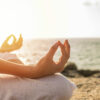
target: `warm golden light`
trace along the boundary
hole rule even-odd
[[[60,36],[62,37],[66,36],[67,28],[67,1],[65,0],[62,1],[62,0],[27,0],[0,0],[0,32],[0,36],[2,36],[3,40],[8,36],[11,34],[15,34],[17,37],[17,34],[22,33],[24,39],[25,38],[38,38],[60,37]]]
[[[22,33],[24,39],[25,38],[55,38],[60,37],[58,38],[67,37],[95,37],[100,37],[99,33],[100,33],[99,29],[100,23],[100,19],[99,21],[100,16],[99,12],[99,7],[89,6],[91,7],[84,6],[80,0],[0,0],[0,45],[5,38],[11,34],[15,34],[16,36],[20,36],[17,34]],[[97,22],[98,20],[98,23],[95,22]]]
[[[23,42],[23,39],[21,33],[19,39],[17,40],[15,36],[12,34],[9,36],[8,36],[2,44],[0,48],[0,52],[10,52],[18,49],[22,46]],[[14,40],[10,41],[11,43],[9,45],[9,41],[12,37],[13,39]]]

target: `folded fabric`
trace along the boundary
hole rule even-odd
[[[49,76],[37,79],[20,78],[20,77],[8,75],[2,75],[1,73],[0,78],[0,100],[69,100],[71,98],[73,91],[76,87],[75,84],[70,81],[64,76],[58,73],[55,74],[50,76]],[[5,58],[2,54],[2,58],[4,59]],[[14,58],[15,60],[15,55]],[[17,57],[16,59],[18,59]],[[9,55],[10,57],[10,54]]]
[[[7,60],[16,59],[17,59],[19,58],[15,55],[17,54],[13,54],[6,52],[4,53],[0,53],[0,58]]]

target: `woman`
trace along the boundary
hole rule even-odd
[[[53,77],[53,74],[60,72],[64,70],[64,66],[67,62],[70,56],[70,46],[68,42],[68,40],[65,40],[64,44],[63,44],[59,41],[54,44],[50,49],[48,53],[42,58],[41,59],[35,66],[29,65],[27,65],[16,63],[2,59],[0,59],[0,73],[8,74],[20,77],[24,77],[23,78],[19,78],[24,82],[24,86],[26,84],[30,84],[28,83],[32,82],[33,89],[31,90],[31,89],[29,90],[29,86],[26,88],[28,86],[26,85],[25,87],[28,91],[32,91],[33,99],[32,96],[30,96],[31,93],[27,94],[29,93],[23,94],[26,95],[28,95],[26,99],[25,98],[25,96],[22,98],[21,97],[17,95],[17,97],[15,96],[14,98],[14,95],[16,95],[16,91],[15,94],[10,95],[11,96],[7,99],[5,100],[12,100],[17,99],[15,98],[22,100],[54,100],[69,100],[72,94],[72,91],[74,87],[72,83],[64,78],[63,76],[59,75],[54,75]],[[60,47],[62,55],[59,60],[58,62],[54,62],[53,59],[53,55],[54,57],[56,50],[57,52],[58,47]],[[39,88],[40,89],[37,89],[39,86],[36,88],[33,87],[36,85],[34,81],[33,83],[33,79],[39,80],[40,82],[40,84],[37,82],[38,85],[41,85],[44,82],[48,82],[44,84]],[[14,87],[10,86],[15,89],[15,88],[19,85],[15,82],[13,83]],[[40,94],[35,91],[39,91],[41,90],[40,88],[44,86],[43,91],[40,92]],[[54,87],[56,87],[57,83],[60,89],[55,89],[55,93],[54,91]],[[25,80],[30,80],[24,78],[34,78],[28,82],[28,81]],[[47,89],[46,89],[45,85],[51,86]],[[4,85],[5,84],[7,88],[7,85],[5,81],[3,84]],[[22,62],[18,59],[15,60],[20,62]],[[22,85],[21,87],[19,86],[23,91]],[[53,90],[49,90],[50,87]],[[7,91],[8,88],[4,89]],[[49,78],[50,82],[46,80],[48,80]],[[10,83],[7,80],[8,84]],[[61,86],[59,85],[63,85],[63,87]],[[12,84],[11,81],[10,84]],[[49,84],[53,83],[52,84],[52,85]],[[2,92],[4,90],[3,88]],[[38,94],[35,94],[36,92]],[[10,92],[12,91],[11,89]],[[22,84],[21,82],[20,84]],[[5,86],[1,86],[3,87]],[[59,94],[58,92],[59,90]],[[35,93],[33,93],[34,91]],[[48,94],[49,92],[49,96]],[[66,94],[65,96],[65,92]],[[12,99],[13,97],[14,99]],[[47,76],[49,77],[46,77]],[[56,79],[57,78],[59,79]],[[68,89],[70,90],[67,90]],[[41,94],[42,93],[44,94]],[[30,98],[32,99],[29,99]]]
[[[51,75],[57,72],[61,72],[64,68],[64,66],[67,62],[69,58],[70,54],[70,46],[67,40],[66,40],[64,44],[63,44],[59,41],[52,46],[47,54],[39,61],[37,65],[35,65],[35,67],[28,65],[30,66],[26,66],[22,64],[18,64],[3,60],[4,59],[0,59],[0,73],[3,73],[10,74],[22,77],[35,78],[39,78],[44,76]],[[3,45],[1,47],[1,52],[2,50],[5,51],[9,51],[13,50],[12,51],[18,47],[15,44],[17,44],[14,35],[10,35],[7,39],[7,41],[3,43]],[[59,60],[58,62],[54,62],[53,59],[53,57],[58,47],[59,46],[60,46],[62,54],[62,55]],[[8,41],[11,37],[14,37],[14,45],[12,42],[12,45],[9,46]],[[15,45],[15,47],[13,46]],[[21,44],[21,41],[20,42]]]

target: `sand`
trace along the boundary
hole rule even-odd
[[[74,92],[73,96],[72,96],[71,100],[100,100],[100,78],[96,78],[90,77],[86,78],[82,77],[84,78],[69,78],[70,80],[74,82],[77,86],[77,88]]]

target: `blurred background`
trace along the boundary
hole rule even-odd
[[[78,68],[87,69],[100,69],[100,17],[100,1],[98,0],[0,0],[0,40],[1,40],[0,44],[3,44],[2,43],[8,35],[13,34],[18,38],[20,33],[21,33],[24,39],[24,43],[22,48],[16,52],[20,58],[26,64],[33,64],[37,63],[40,58],[46,54],[52,44],[59,40],[63,41],[68,38],[71,45],[71,57],[69,61],[74,62],[77,64]],[[53,59],[57,60],[61,54],[59,49],[56,55]]]

